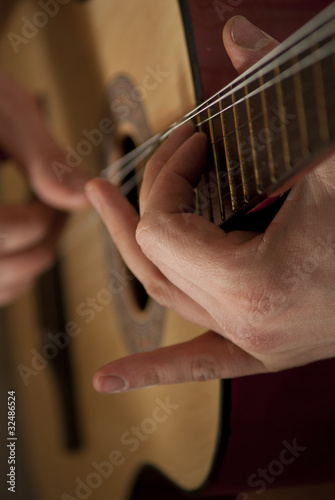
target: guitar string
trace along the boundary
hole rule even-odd
[[[276,49],[262,59],[261,64],[257,63],[251,68],[233,82],[196,108],[184,117],[192,116],[193,118],[211,106],[216,97],[220,95],[222,100],[242,88],[249,82],[256,81],[259,73],[263,77],[264,75],[258,68],[264,70],[271,67],[271,63],[278,61],[276,52],[282,57],[287,56],[292,49],[296,51],[297,37],[303,38],[299,43],[306,45],[310,38],[314,36],[313,43],[315,43],[315,32],[310,35],[310,28],[319,28],[325,21],[329,24],[333,21],[335,2],[324,11],[318,17],[308,23],[302,28],[288,39]],[[152,152],[164,139],[166,134],[171,132],[183,124],[175,121],[163,134],[158,134],[147,141],[119,160],[103,170],[101,174],[107,178],[110,176],[107,174],[114,170],[114,176],[118,176],[120,182],[120,176],[124,178],[128,174],[135,170],[139,162],[148,157]],[[143,178],[144,166],[139,171],[120,188],[125,196],[139,184],[139,178]],[[63,253],[66,251],[64,247],[69,247],[66,243],[67,238],[65,234],[62,239],[63,241]],[[329,14],[331,10],[332,19],[325,19]],[[87,220],[84,220],[82,225],[87,228]],[[324,36],[323,40],[319,40],[319,43],[328,37]],[[225,94],[221,94],[227,89],[229,89]],[[236,105],[243,100],[233,103]],[[224,196],[231,196],[227,192]],[[244,79],[250,75],[248,80]],[[286,63],[291,58],[288,57]],[[219,98],[214,102],[219,102]],[[248,94],[245,99],[250,97]],[[73,227],[70,232],[73,233]],[[252,178],[251,175],[247,180]],[[305,50],[309,48],[305,46]],[[333,34],[333,29],[330,34]],[[299,65],[298,62],[295,67]]]
[[[113,167],[116,171],[120,166],[124,166],[129,161],[145,151],[147,147],[151,150],[153,144],[160,143],[177,128],[186,122],[194,118],[202,112],[207,110],[210,106],[215,104],[228,97],[239,90],[242,90],[245,86],[256,82],[260,76],[264,77],[265,71],[273,71],[274,67],[270,64],[284,64],[288,62],[299,54],[299,44],[302,44],[301,53],[309,48],[308,41],[309,43],[311,38],[314,45],[316,32],[306,34],[307,28],[309,24],[319,27],[325,18],[328,23],[328,28],[326,36],[318,40],[319,44],[334,32],[334,27],[329,26],[334,19],[326,18],[326,13],[324,10],[320,15],[302,28],[277,48],[281,48],[278,55],[284,59],[279,62],[279,58],[274,54],[278,49],[274,49],[269,55],[273,54],[269,64],[262,63],[266,58],[264,58],[233,82],[187,114],[180,120],[174,123],[163,132],[153,137],[129,153],[116,163],[105,168],[102,174]],[[297,44],[297,40],[300,31],[306,37]],[[326,26],[322,26],[322,33],[324,36]],[[247,80],[246,77],[252,70],[252,74]],[[322,19],[316,22],[322,13]],[[226,89],[230,89],[226,93],[222,94]],[[257,72],[258,66],[262,71]],[[335,2],[331,6],[335,8]],[[293,49],[294,53],[290,53]],[[248,99],[248,95],[244,97]],[[293,42],[296,45],[292,46]]]
[[[320,49],[309,55],[303,60],[299,62],[281,74],[273,78],[258,88],[248,94],[246,98],[242,98],[231,104],[210,117],[195,125],[199,128],[207,122],[212,122],[222,114],[226,112],[233,107],[244,102],[248,99],[273,86],[296,74],[331,55],[334,55],[335,41],[331,41]],[[121,158],[119,161],[111,165],[112,173],[108,167],[104,175],[111,183],[118,184],[130,173],[135,170],[138,163],[148,157],[157,146],[157,141],[161,142],[161,136],[159,135],[144,144],[144,150],[137,153],[135,158],[130,160],[126,157]],[[232,128],[227,134],[222,135],[222,139],[229,134],[236,132],[236,128]],[[248,123],[253,123],[260,117],[254,116]]]
[[[120,187],[121,192],[126,196],[131,190],[138,186],[140,181],[143,176],[144,171],[145,167],[143,165],[140,171],[135,173],[133,177]],[[282,141],[281,133],[276,135],[276,139],[271,139],[272,149],[275,144]],[[220,195],[222,200],[229,198],[230,201],[231,195],[229,191],[224,194],[223,195],[220,189]],[[255,174],[251,173],[245,177],[245,182],[248,182],[253,179]],[[291,148],[291,154],[295,155],[294,154],[300,150],[299,144],[298,146]],[[235,185],[235,189],[243,188],[243,184],[242,180]],[[276,187],[278,187],[280,181],[283,179],[279,176],[276,180]],[[263,115],[261,111],[259,114],[254,116],[255,120]],[[271,186],[271,184],[262,191],[268,193],[268,191]],[[294,90],[286,97],[294,97]],[[216,143],[224,141],[222,137],[216,141]],[[235,128],[228,133],[231,133],[235,132],[239,129]],[[247,124],[248,122],[240,124],[240,128]],[[310,85],[306,87],[308,91],[313,86]],[[315,116],[317,117],[317,113]],[[226,175],[226,173],[223,174]]]
[[[334,54],[335,48],[335,40],[330,40],[327,44],[308,55],[304,59],[299,61],[283,72],[267,81],[262,85],[250,92],[246,95],[225,107],[217,113],[196,124],[198,128],[208,122],[213,121],[213,119],[253,97],[281,82],[310,67],[314,64],[321,61]],[[110,166],[105,169],[101,174],[107,178],[112,182],[112,177],[116,175],[121,182],[125,176],[129,174],[134,167],[132,161],[138,157],[140,161],[151,154],[156,147],[173,131],[180,126],[190,120],[190,118],[185,119],[185,116],[177,125],[173,125],[166,131],[162,134],[158,134]],[[197,116],[215,104],[222,102],[227,98],[226,95],[207,105],[201,112],[193,116]],[[245,82],[245,86],[249,83]]]
[[[59,245],[59,253],[60,257],[64,257],[72,249],[73,245],[78,244],[80,237],[84,237],[87,233],[88,227],[96,223],[99,218],[96,212],[90,212],[74,227],[70,227],[70,229],[65,231],[60,240]],[[135,172],[135,174],[125,183],[119,188],[125,197],[136,187],[138,187],[141,180],[145,169],[144,163],[141,168]],[[299,151],[299,144],[295,147],[292,147],[291,153],[294,154]],[[229,191],[222,196],[222,191],[220,191],[223,200],[230,197],[230,193]],[[247,182],[254,177],[252,174],[247,177]],[[236,187],[240,187],[244,185],[240,182]]]
[[[312,67],[314,64],[320,62],[335,53],[335,40],[331,40],[328,44],[317,50],[278,75],[269,80],[259,87],[250,92],[242,98],[227,106],[219,112],[207,118],[201,122],[196,124],[196,126],[201,126],[214,118],[246,101],[254,96],[266,91],[268,88],[273,87],[278,83],[280,83],[289,78],[299,73],[305,69]],[[221,100],[216,100],[212,105],[219,103]],[[210,105],[209,107],[205,109],[210,109]]]
[[[213,100],[221,96],[222,98],[227,97],[238,90],[242,90],[245,85],[253,83],[258,80],[259,76],[263,76],[268,72],[273,71],[275,67],[288,62],[293,58],[297,57],[316,43],[320,43],[330,36],[334,34],[334,27],[332,24],[335,18],[335,11],[332,18],[325,18],[325,10],[322,13],[322,23],[318,23],[314,26],[313,20],[318,21],[318,17],[311,21],[314,27],[314,31],[305,33],[306,29],[309,23],[285,41],[236,79],[189,113],[186,116],[206,110],[208,105],[213,104]],[[298,36],[301,30],[305,36],[302,39]],[[324,36],[316,41],[314,37],[320,35]],[[332,5],[332,11],[335,10],[335,1]],[[228,89],[226,93],[222,95],[222,93]],[[254,77],[254,81],[250,79]]]
[[[319,62],[326,57],[334,53],[335,45],[335,41],[331,39],[328,43],[320,48],[316,49],[313,53],[309,54],[289,68],[278,75],[244,96],[240,100],[236,101],[220,111],[220,113],[225,111],[247,100],[253,96],[265,90],[270,87],[275,83],[280,82],[287,78],[311,65],[316,62]],[[276,66],[267,66],[254,74],[249,78],[244,80],[237,86],[232,86],[230,91],[222,95],[216,94],[218,97],[213,101],[213,97],[201,107],[200,112],[192,114],[185,115],[185,122],[194,118],[200,114],[207,111],[210,107],[215,105],[236,94],[239,90],[243,90],[254,83],[258,83],[260,77],[263,77],[273,71],[277,67],[291,61],[295,57],[300,55],[307,50],[306,46],[303,51],[295,53],[284,53],[289,57],[285,60],[276,59]],[[319,44],[334,34],[335,26],[329,26],[325,37],[321,40],[317,40]],[[205,122],[209,121],[210,117],[203,121]],[[313,39],[313,45],[317,42]],[[178,126],[182,125],[184,122],[181,122]]]

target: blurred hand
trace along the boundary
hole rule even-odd
[[[37,275],[51,265],[60,228],[65,218],[63,211],[78,209],[87,205],[87,201],[84,191],[84,185],[88,178],[75,171],[65,176],[60,182],[51,166],[54,161],[65,164],[65,154],[54,141],[48,131],[33,98],[7,76],[0,74],[0,147],[8,157],[12,158],[17,162],[35,195],[35,199],[21,205],[0,206],[0,306],[8,303],[31,285]]]
[[[213,224],[196,215],[180,213],[180,207],[193,204],[193,189],[199,182],[204,165],[206,138],[185,125],[169,137],[148,162],[140,197],[141,218],[115,187],[103,180],[92,180],[87,187],[88,198],[100,213],[126,264],[143,284],[149,294],[161,304],[190,320],[206,327],[209,331],[191,341],[114,361],[100,369],[94,377],[94,387],[101,392],[113,392],[152,385],[235,377],[290,368],[335,355],[335,318],[333,310],[335,297],[335,270],[334,261],[335,239],[335,179],[334,156],[329,159],[294,186],[277,215],[264,234],[236,231],[226,234]],[[223,33],[224,44],[234,66],[241,73],[276,46],[276,42],[241,17],[235,17],[228,22]]]

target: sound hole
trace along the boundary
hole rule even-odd
[[[136,306],[142,311],[146,308],[149,298],[148,294],[143,286],[128,268],[126,268],[128,274],[132,279],[130,282],[133,296],[135,300]],[[136,185],[129,192],[126,196],[129,201],[136,209],[139,213],[139,186],[136,182]],[[136,147],[134,142],[130,136],[126,136],[123,141],[122,148],[124,154],[126,154],[133,150]],[[123,182],[124,184],[131,180],[134,176],[134,172],[128,173]]]

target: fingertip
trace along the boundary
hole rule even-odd
[[[129,384],[127,380],[122,377],[118,375],[101,375],[95,374],[92,381],[94,389],[99,393],[104,394],[117,393],[125,391],[129,389]]]
[[[223,30],[222,38],[226,50],[236,70],[241,73],[250,67],[279,44],[269,35],[253,24],[243,16],[237,15],[228,20]]]
[[[182,141],[185,141],[194,134],[196,127],[192,120],[189,120],[177,125],[172,130],[170,134],[167,139],[168,140],[172,138],[176,140],[175,138],[181,138]]]
[[[104,179],[100,178],[94,178],[85,184],[85,190],[86,196],[89,201],[100,214],[102,210],[102,205],[108,204],[111,195],[115,188],[111,183]]]
[[[203,132],[201,131],[194,133],[194,135],[199,138],[197,140],[201,141],[204,147],[207,147],[208,139],[207,135]]]
[[[85,189],[86,195],[88,200],[91,204],[98,212],[99,213],[101,213],[101,203],[99,193],[95,186],[94,181],[91,181],[85,185]]]
[[[233,16],[225,23],[222,34],[222,38],[225,45],[227,41],[228,42],[234,42],[234,40],[232,38],[232,26],[236,19],[237,18],[242,16]]]
[[[89,180],[90,179],[88,175],[83,172],[77,171],[73,171],[66,177],[64,177],[63,182],[64,180],[64,185],[68,187],[71,191],[82,193],[84,192],[84,188],[86,184]]]
[[[118,188],[108,180],[103,178],[97,177],[90,179],[85,185],[85,189],[86,195],[90,195],[91,192],[97,192],[100,196],[109,195],[110,193],[118,190]]]

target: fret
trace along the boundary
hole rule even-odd
[[[245,88],[235,94],[235,101],[242,101],[234,106],[234,117],[236,128],[236,134],[241,172],[244,196],[244,200],[247,204],[258,195],[254,165],[256,157],[252,133],[252,119],[249,112],[248,115],[248,100],[245,96]]]
[[[257,192],[262,193],[272,184],[271,177],[271,173],[269,167],[269,157],[266,143],[267,141],[267,134],[264,135],[265,127],[262,104],[260,94],[258,93],[251,96],[248,100],[249,112],[251,117],[253,133],[252,135],[253,139],[253,150],[257,160],[254,166],[257,170],[255,177],[257,180]],[[248,84],[248,89],[250,93],[259,89],[258,79]]]
[[[282,141],[282,148],[283,152],[284,166],[285,170],[289,172],[292,167],[290,156],[289,147],[289,143],[287,129],[285,121],[286,117],[283,93],[281,81],[276,83],[276,89],[278,108],[279,115],[283,118],[280,119],[280,125]],[[274,72],[275,76],[280,75],[279,67],[275,67]]]
[[[261,90],[260,94],[264,123],[265,127],[264,129],[265,139],[268,156],[268,164],[270,172],[270,179],[272,183],[276,183],[275,169],[272,150],[271,141],[271,132],[269,123],[268,112],[268,106],[266,96],[266,90]],[[260,86],[264,86],[264,76],[259,77],[259,82]]]
[[[220,185],[221,163],[224,159],[221,154],[220,139],[222,143],[222,137],[218,137],[218,127],[220,127],[220,120],[219,116],[215,116],[219,110],[218,104],[208,107],[207,111],[209,131],[209,135],[212,149],[212,156],[214,163],[215,171],[213,168],[210,173],[216,175],[210,175],[209,181],[210,189],[210,194],[212,201],[213,222],[220,225],[225,219],[225,214],[221,191]]]
[[[234,96],[233,92],[231,96],[224,98],[224,100],[220,102],[220,110],[226,110],[220,114],[221,120],[222,133],[224,140],[224,147],[226,156],[227,172],[229,182],[230,194],[232,206],[232,210],[236,211],[242,208],[244,204],[244,198],[242,182],[236,137],[234,117],[232,107]]]
[[[306,158],[306,150],[304,151],[303,145],[301,139],[301,129],[300,125],[298,104],[296,98],[296,86],[293,75],[281,80],[281,85],[283,97],[283,104],[285,112],[282,118],[288,131],[287,136],[289,148],[290,163],[292,167],[303,158]],[[286,63],[279,66],[278,72],[281,73],[289,69],[294,65],[292,59]],[[299,104],[303,106],[303,101]]]
[[[256,149],[255,145],[253,124],[251,112],[251,108],[249,98],[245,97],[247,117],[249,132],[249,143],[251,147],[251,155],[248,156],[249,164],[252,161],[254,177],[255,186],[257,194],[261,194],[260,183],[259,171],[259,167],[257,161]],[[245,84],[245,96],[247,96],[249,92],[248,86]]]
[[[302,89],[302,97],[305,109],[305,119],[309,149],[309,155],[314,154],[319,148],[322,142],[320,134],[320,124],[319,120],[320,116],[320,111],[323,112],[318,107],[318,99],[316,94],[319,90],[316,86],[314,65],[300,71],[301,77],[301,81],[304,82]]]
[[[220,203],[221,217],[223,221],[232,215],[232,206],[227,168],[227,163],[224,142],[223,132],[221,122],[222,103],[220,99],[219,101],[212,105],[210,111],[212,118],[211,122],[214,142],[215,146],[216,165],[216,176]]]
[[[297,107],[299,134],[301,141],[301,154],[303,158],[309,158],[320,146],[320,142],[327,142],[329,139],[329,120],[325,95],[325,81],[323,75],[324,64],[323,60],[311,62],[306,68],[305,60],[311,57],[311,55],[320,55],[323,46],[327,46],[331,40],[331,37],[322,35],[323,31],[319,32],[311,33],[309,39],[309,44],[302,50],[298,51],[294,48],[294,57],[292,57],[292,63],[297,65],[300,63],[305,66],[297,70],[293,78],[295,87],[295,96]]]
[[[209,190],[208,167],[207,161],[205,166],[204,172],[196,190],[196,209],[198,213],[206,218],[211,221],[213,220],[212,213],[212,208]],[[202,123],[204,119],[204,113],[199,113],[196,118],[198,130],[206,132],[206,127]]]
[[[238,112],[237,105],[234,105],[232,109],[233,109],[233,116],[235,128],[236,137],[236,141],[238,160],[240,167],[242,187],[243,191],[243,195],[244,201],[248,201],[248,195],[247,190],[245,170],[244,168],[241,147],[241,143],[239,135],[239,125],[240,127],[238,116]],[[235,104],[235,102],[239,100],[239,95],[238,97],[235,92],[232,96],[232,103]]]
[[[203,209],[202,204],[200,198],[200,194],[203,190],[203,184],[204,184],[203,180],[204,176],[202,175],[201,179],[195,191],[195,211],[197,214],[202,216],[203,214]],[[198,114],[196,117],[196,121],[198,125],[199,124],[200,118]]]
[[[327,114],[326,103],[325,88],[323,82],[323,75],[322,64],[320,60],[313,65],[313,73],[315,84],[315,92],[316,104],[318,116],[319,129],[320,139],[326,143],[329,139],[329,130]],[[320,46],[317,42],[314,47],[316,51]]]
[[[285,113],[285,107],[283,101],[281,82],[276,80],[279,70],[268,71],[261,79],[263,85],[269,82],[276,82],[265,88],[262,103],[266,131],[264,135],[266,142],[269,160],[270,179],[273,184],[277,183],[279,179],[283,178],[290,169],[290,163],[288,137],[286,125],[290,123]]]
[[[326,105],[327,121],[328,125],[329,139],[335,139],[335,94],[334,90],[335,72],[335,55],[329,57],[321,62],[321,69],[323,78],[324,96],[325,94]]]
[[[206,106],[199,110],[203,129],[210,139],[209,166],[206,181],[209,187],[206,197],[212,200],[211,212],[218,202],[222,221],[226,221],[236,212],[243,211],[272,192],[307,165],[310,160],[320,154],[335,136],[335,94],[333,90],[335,77],[335,56],[329,43],[332,35],[330,31],[325,38],[317,33],[316,38],[309,34],[300,44],[291,44],[288,51],[282,50],[278,62],[274,58],[243,76],[208,101]],[[217,193],[213,194],[213,182],[215,178]],[[315,60],[319,55],[328,59]]]
[[[301,79],[302,77],[301,73],[298,70],[293,77],[294,88],[295,94],[295,98],[297,106],[298,121],[302,155],[305,157],[309,157],[310,153],[309,149],[308,136],[307,128],[306,123],[305,109],[303,97],[303,88]],[[298,56],[295,56],[292,61],[293,65],[299,62]]]

